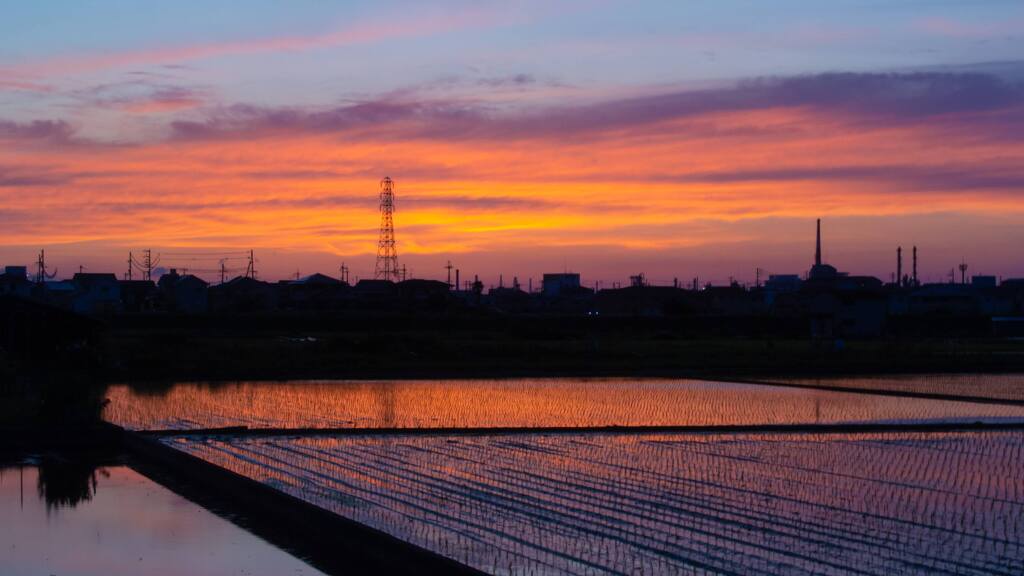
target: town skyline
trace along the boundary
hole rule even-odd
[[[531,280],[539,281],[544,274],[570,272],[581,274],[585,284],[595,287],[626,286],[633,275],[642,274],[651,285],[671,285],[690,286],[696,278],[700,284],[727,285],[734,282],[746,286],[757,286],[773,275],[795,275],[804,278],[815,264],[815,253],[811,256],[804,264],[787,269],[755,266],[753,270],[740,270],[723,278],[712,274],[704,275],[697,269],[689,267],[674,275],[671,270],[626,269],[621,277],[596,269],[581,269],[565,261],[561,267],[542,268],[536,263],[525,266],[526,274],[483,266],[484,273],[458,265],[458,261],[439,255],[414,254],[412,258],[402,255],[400,271],[405,277],[447,281],[452,270],[459,269],[469,275],[461,277],[464,283],[477,276],[487,287],[510,286],[516,277],[524,286]],[[143,274],[143,254],[149,250],[155,260],[151,268],[154,280],[172,270],[201,277],[212,284],[246,274],[245,269],[249,266],[250,250],[190,250],[186,248],[170,248],[166,253],[151,249],[128,251],[127,255],[133,258],[132,272],[129,278],[127,258],[121,260],[121,273],[117,268],[103,269],[101,259],[87,260],[101,264],[87,266],[81,263],[68,266],[58,250],[56,259],[53,252],[41,248],[28,263],[12,262],[0,263],[9,266],[24,266],[32,277],[38,272],[40,254],[45,253],[45,267],[54,280],[70,279],[75,273],[112,273],[120,279],[139,279]],[[903,273],[909,270],[911,250],[921,250],[921,261],[916,264],[920,283],[960,283],[963,276],[991,276],[1000,280],[1020,277],[1024,274],[997,274],[963,258],[951,261],[945,269],[939,264],[927,265],[925,246],[898,244],[890,251],[890,273],[878,273],[852,268],[829,256],[856,254],[855,249],[831,250],[830,231],[827,227],[821,247],[821,261],[835,266],[843,273],[876,277],[884,283],[893,283],[899,264],[897,250],[904,249]],[[281,281],[318,274],[344,279],[354,284],[357,280],[374,279],[374,252],[354,255],[332,267],[329,263],[322,268],[315,268],[317,261],[329,261],[324,257],[311,260],[315,267],[305,270],[298,266],[289,271],[285,262],[295,263],[288,255],[270,249],[257,255],[252,250],[259,279]],[[786,261],[799,259],[788,254]],[[961,264],[967,266],[966,272],[960,270]],[[600,267],[598,260],[590,267]]]

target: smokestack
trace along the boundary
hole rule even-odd
[[[896,286],[903,286],[902,265],[902,248],[898,246],[897,251],[897,263]]]
[[[820,219],[817,219],[816,247],[815,258],[815,266],[821,266],[821,236]]]
[[[917,249],[916,244],[913,248],[912,256],[913,260],[913,268],[912,272],[913,278],[913,283],[915,287],[918,286],[917,260]]]
[[[455,290],[457,291],[461,290],[460,285],[460,273],[459,269],[456,269],[455,272],[456,273]]]

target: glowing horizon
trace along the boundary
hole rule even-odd
[[[890,278],[897,246],[920,248],[922,279],[939,282],[964,258],[973,274],[1024,276],[1019,247],[1024,239],[1024,64],[1006,57],[1024,46],[1012,22],[1024,22],[1024,9],[983,3],[968,12],[951,6],[869,15],[848,6],[811,14],[797,3],[784,3],[762,30],[731,24],[712,6],[651,6],[644,17],[613,6],[573,4],[546,11],[539,5],[454,5],[445,10],[361,6],[325,19],[321,7],[301,6],[286,14],[260,3],[244,21],[215,14],[199,29],[153,24],[151,39],[103,26],[113,39],[80,38],[62,45],[48,36],[6,35],[0,65],[0,264],[26,265],[44,248],[63,277],[78,269],[122,273],[128,250],[158,252],[256,250],[262,275],[272,280],[320,271],[334,276],[343,261],[357,278],[371,275],[377,236],[377,181],[387,175],[396,180],[396,224],[399,258],[416,277],[444,278],[446,260],[489,284],[572,268],[589,283],[621,281],[641,271],[655,282],[753,280],[755,267],[771,273],[803,273],[812,261],[814,218],[823,217],[825,258],[842,270]],[[12,29],[44,15],[22,7],[14,12]],[[659,21],[690,15],[681,31]],[[878,50],[879,43],[901,47],[899,57]],[[750,47],[764,50],[762,65],[751,59]],[[626,18],[616,27],[594,14]],[[677,72],[676,59],[701,63]],[[779,24],[783,14],[805,17]],[[188,260],[162,264],[187,269]],[[543,46],[551,58],[536,60]]]

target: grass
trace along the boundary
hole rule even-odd
[[[1024,371],[1024,341],[979,338],[957,339],[906,339],[845,342],[842,347],[803,339],[738,338],[704,338],[679,334],[656,327],[558,330],[545,323],[532,332],[519,326],[463,327],[447,330],[427,326],[386,329],[289,330],[277,327],[240,330],[171,328],[163,329],[111,329],[104,342],[105,373],[114,380],[349,378],[399,377],[479,377],[543,375],[666,375],[720,377],[808,376],[905,372],[1001,372]]]

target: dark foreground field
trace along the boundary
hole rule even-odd
[[[747,328],[741,333],[707,329],[691,321],[667,319],[555,318],[544,317],[490,318],[251,316],[231,317],[121,319],[106,326],[100,343],[103,377],[116,380],[247,379],[425,377],[481,377],[571,375],[585,376],[646,375],[717,377],[826,376],[850,374],[935,372],[1024,372],[1024,340],[977,337],[907,337],[870,340],[814,341],[791,329],[768,333]]]

